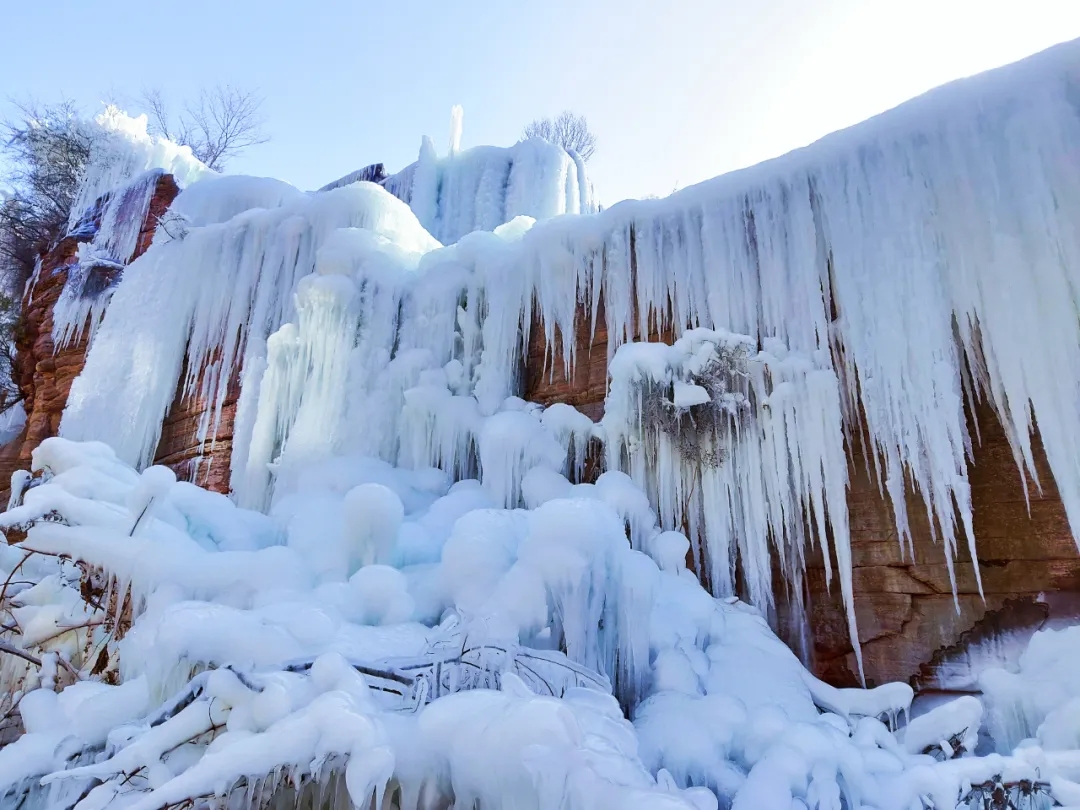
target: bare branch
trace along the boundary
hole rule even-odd
[[[145,108],[148,119],[148,129],[151,134],[157,135],[178,143],[179,133],[173,134],[168,107],[160,90],[155,88],[143,90],[140,100]]]
[[[160,91],[153,89],[144,91],[142,97],[150,122],[151,131],[182,145],[189,146],[196,157],[214,170],[221,170],[227,162],[249,148],[269,141],[263,132],[264,122],[260,110],[263,100],[253,93],[227,85],[221,85],[201,92],[196,99],[185,104],[180,114],[173,116]]]
[[[16,566],[11,571],[0,589],[0,604],[4,601],[9,586],[15,574],[27,561],[35,552],[31,550],[27,552]]]
[[[594,154],[597,141],[596,137],[589,129],[587,121],[584,116],[574,114],[569,111],[564,111],[555,118],[536,119],[526,127],[523,134],[525,138],[538,137],[560,146],[568,152],[575,153],[584,161],[588,161]]]
[[[36,666],[41,666],[41,659],[20,648],[0,640],[0,653],[7,653],[20,658]]]

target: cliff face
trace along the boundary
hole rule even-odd
[[[225,494],[229,493],[230,460],[232,447],[233,427],[240,390],[239,375],[235,374],[230,381],[220,409],[220,416],[215,420],[216,405],[196,391],[190,396],[185,396],[180,383],[169,411],[163,423],[154,463],[171,467],[176,472],[178,479],[191,481],[210,490]]]
[[[61,418],[73,381],[82,370],[89,345],[87,329],[61,349],[53,341],[54,310],[68,280],[69,271],[75,262],[79,243],[92,240],[94,227],[88,227],[61,239],[43,256],[38,276],[28,289],[23,302],[23,315],[16,343],[19,386],[28,418],[22,436],[0,449],[0,486],[6,490],[12,472],[17,469],[29,469],[32,451],[45,439],[57,435]],[[203,444],[195,437],[207,433],[197,430],[209,407],[199,396],[183,397],[179,390],[164,424],[157,456],[158,462],[173,467],[180,477],[218,491],[227,491],[227,467],[236,394],[231,391],[223,406],[219,432],[208,438],[207,453],[199,453]],[[146,215],[141,225],[132,260],[142,255],[150,246],[158,220],[166,212],[180,190],[171,174],[163,174],[157,179]],[[101,286],[108,286],[118,281],[119,272],[100,278]]]
[[[971,434],[979,437],[970,471],[975,527],[985,600],[979,595],[972,563],[965,547],[958,550],[955,571],[957,595],[955,601],[943,550],[929,524],[921,498],[910,489],[907,495],[912,537],[910,550],[902,550],[889,501],[882,494],[864,456],[850,453],[848,505],[851,523],[855,604],[868,682],[905,680],[927,689],[965,690],[973,687],[981,655],[988,650],[1000,655],[1003,646],[1057,620],[1080,616],[1080,558],[1041,446],[1037,446],[1036,461],[1042,493],[1030,486],[1027,498],[1001,425],[991,409],[980,406],[972,416]],[[72,382],[83,366],[88,345],[86,333],[58,352],[52,340],[53,312],[83,236],[65,237],[43,257],[41,271],[24,304],[24,321],[18,344],[22,388],[28,417],[24,435],[0,450],[0,473],[5,484],[14,469],[28,467],[32,450],[44,439],[56,434]],[[155,461],[173,468],[180,477],[219,492],[227,492],[239,379],[235,374],[219,406],[196,391],[187,397],[180,386],[163,424]],[[523,371],[525,398],[545,405],[560,402],[573,405],[595,421],[602,417],[607,386],[607,338],[602,297],[594,330],[582,311],[574,336],[576,356],[568,377],[558,348],[550,357],[542,323],[533,323]],[[835,684],[854,685],[856,666],[837,587],[826,587],[824,564],[819,554],[808,559],[805,586],[806,614],[792,612],[785,593],[777,593],[779,627],[794,648],[803,648],[818,675]],[[167,174],[158,181],[134,256],[140,256],[149,246],[157,222],[177,193],[176,183]],[[650,328],[650,340],[672,341],[672,334]],[[591,459],[589,476],[599,472],[600,458]]]
[[[574,339],[576,357],[568,378],[564,371],[564,359],[560,348],[561,338],[556,331],[554,356],[550,357],[542,323],[535,318],[531,328],[524,377],[525,399],[545,405],[563,403],[571,405],[595,421],[602,419],[607,388],[607,336],[604,304],[601,296],[597,313],[597,329],[594,333],[583,310],[579,310]]]
[[[934,536],[920,497],[909,487],[906,493],[913,551],[902,554],[890,504],[882,496],[861,455],[851,461],[848,503],[851,519],[855,605],[867,679],[876,683],[905,679],[924,689],[973,690],[983,654],[1010,655],[1008,648],[1048,623],[1080,617],[1080,557],[1040,442],[1036,441],[1036,466],[1042,493],[1029,481],[1028,501],[1004,432],[991,407],[979,406],[971,417],[977,423],[981,440],[974,448],[970,474],[975,533],[984,598],[980,597],[971,557],[965,546],[958,549],[955,562],[956,596],[955,602],[940,538]],[[815,667],[830,683],[856,684],[854,658],[837,589],[827,592],[821,555],[810,561],[807,579]]]
[[[861,450],[850,451],[848,504],[851,531],[855,607],[868,685],[905,680],[922,689],[956,691],[972,690],[982,661],[993,655],[1015,655],[1035,629],[1080,616],[1080,557],[1039,438],[1035,436],[1036,466],[1041,492],[1030,482],[1027,497],[1002,426],[990,406],[981,405],[971,417],[971,435],[982,438],[975,446],[970,471],[975,533],[985,600],[979,595],[973,564],[965,546],[957,550],[955,568],[957,591],[955,602],[940,537],[932,532],[921,497],[908,486],[907,507],[911,528],[911,550],[901,550],[892,509]],[[777,618],[781,634],[795,650],[803,649],[815,673],[833,685],[857,686],[856,665],[836,578],[829,589],[819,549],[807,562],[805,589],[806,614],[794,611],[777,573]],[[545,404],[568,402],[597,421],[602,417],[607,386],[608,339],[602,305],[594,332],[582,310],[575,337],[576,363],[567,377],[559,349],[550,358],[542,323],[532,323],[524,380],[524,399]],[[649,339],[671,341],[671,337],[653,330]]]

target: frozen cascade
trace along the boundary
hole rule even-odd
[[[878,480],[893,502],[902,543],[908,535],[902,488],[911,481],[921,495],[951,567],[957,543],[972,545],[965,396],[988,398],[1003,419],[1019,466],[1033,476],[1031,432],[1037,422],[1075,534],[1080,536],[1080,443],[1076,379],[1080,379],[1080,237],[1071,220],[1080,207],[1079,122],[1073,100],[1080,84],[1080,44],[1071,42],[1007,68],[957,82],[787,156],[689,188],[666,199],[623,202],[596,215],[555,217],[583,199],[574,160],[547,144],[525,140],[506,151],[482,146],[440,159],[428,138],[417,163],[382,185],[409,202],[411,213],[373,185],[360,183],[313,195],[245,178],[208,179],[187,188],[175,205],[191,227],[177,240],[159,233],[152,250],[129,267],[113,298],[63,419],[63,436],[104,438],[126,461],[146,464],[185,359],[188,391],[211,365],[213,402],[239,364],[245,371],[233,466],[235,491],[243,504],[268,504],[266,463],[288,462],[289,433],[301,406],[294,385],[342,358],[346,344],[301,333],[294,298],[300,278],[316,269],[318,249],[340,228],[368,228],[405,253],[359,238],[339,251],[362,307],[346,385],[327,386],[317,413],[347,414],[331,452],[362,453],[414,468],[436,465],[458,477],[481,476],[485,419],[517,409],[518,369],[534,320],[568,367],[575,361],[576,320],[605,313],[609,353],[663,336],[694,338],[693,329],[748,336],[763,377],[749,379],[753,409],[782,405],[784,420],[760,412],[754,441],[732,442],[733,463],[704,470],[699,487],[715,494],[714,508],[686,512],[718,592],[727,591],[732,548],[746,562],[756,600],[767,606],[771,553],[790,577],[800,569],[807,522],[822,543],[830,525],[844,597],[851,607],[843,492],[847,472],[840,433],[868,435]],[[672,529],[695,472],[683,470],[659,443],[659,468],[645,471],[617,443],[633,433],[635,409],[613,389],[606,426],[609,458],[647,488],[664,526]],[[524,445],[498,468],[524,476],[537,464],[550,470],[554,451],[527,458]],[[700,384],[681,378],[671,400],[689,408],[702,406]],[[520,483],[511,479],[490,490],[505,506],[518,501]],[[370,290],[385,290],[387,304],[363,311]],[[300,359],[301,344],[328,352]],[[266,338],[290,322],[275,349]],[[254,470],[250,485],[237,481],[237,471]],[[449,243],[442,249],[421,225]],[[153,302],[171,301],[167,316]]]
[[[266,355],[266,337],[294,314],[293,292],[301,278],[313,272],[317,250],[338,228],[365,227],[411,250],[421,252],[438,245],[418,224],[408,208],[373,184],[360,183],[319,194],[281,194],[245,177],[207,180],[228,199],[277,197],[282,204],[272,208],[253,208],[223,221],[183,229],[173,238],[160,229],[151,248],[127,268],[89,351],[85,369],[74,383],[60,428],[61,435],[73,438],[106,437],[123,459],[142,466],[152,460],[163,419],[183,369],[185,392],[194,393],[204,377],[213,381],[210,389],[199,392],[219,408],[234,369]],[[219,211],[213,194],[203,194],[198,183],[181,194],[175,206],[194,224],[203,212],[186,195]],[[192,268],[207,268],[206,273],[192,272]]]
[[[329,329],[326,321],[302,316],[270,337],[267,367],[244,377],[251,415],[237,421],[232,484],[238,502],[251,507],[270,502],[268,463],[274,465],[274,481],[285,479],[298,457],[290,434],[301,401],[321,404],[309,408],[312,442],[329,451],[370,454],[409,467],[439,466],[460,478],[483,473],[484,484],[501,492],[497,499],[509,506],[519,503],[519,479],[542,457],[561,470],[569,448],[569,436],[553,441],[534,417],[521,424],[540,432],[533,442],[522,433],[509,455],[490,449],[485,463],[482,439],[486,416],[527,407],[510,395],[518,383],[514,360],[520,351],[520,300],[525,288],[515,264],[515,247],[532,222],[520,217],[490,233],[473,233],[451,247],[426,252],[406,250],[363,229],[339,229],[316,256],[316,274],[335,277],[333,296],[321,298],[334,308],[342,297],[357,297],[354,317]],[[503,480],[495,468],[515,470],[513,480]],[[326,389],[314,383],[315,377],[331,381]],[[345,371],[327,373],[329,366]]]
[[[131,117],[116,107],[110,105],[94,119],[95,126],[92,132],[90,156],[71,209],[69,228],[75,227],[87,210],[105,195],[123,186],[142,173],[155,169],[159,169],[174,176],[178,185],[183,187],[214,173],[194,157],[189,147],[177,145],[166,139],[149,135],[147,131],[148,120],[146,116]]]
[[[142,173],[129,183],[106,193],[75,227],[94,226],[92,220],[98,220],[91,242],[79,243],[76,262],[67,269],[68,277],[54,308],[52,334],[54,344],[60,349],[81,336],[87,326],[91,338],[107,307],[114,284],[113,278],[130,260],[136,248],[139,235],[162,171],[155,169]]]
[[[255,467],[263,470],[280,456],[310,459],[331,456],[344,402],[341,392],[347,382],[347,363],[359,322],[355,288],[349,280],[338,276],[313,276],[300,279],[297,300],[299,328],[295,332],[287,325],[273,335],[267,347],[268,366],[285,379],[276,379],[269,374],[260,390],[259,418],[272,420],[272,425],[254,424],[253,433],[261,437],[252,446],[263,462]],[[262,451],[268,440],[262,436],[269,430],[275,439]],[[264,480],[261,489],[268,489]]]
[[[423,226],[444,244],[449,244],[476,230],[490,231],[518,216],[546,219],[561,214],[591,213],[596,210],[583,162],[557,146],[537,138],[526,140],[507,148],[482,146],[460,151],[460,107],[455,107],[451,130],[451,150],[447,156],[439,158],[429,137],[424,139],[418,161],[382,183],[389,191],[409,203]]]
[[[847,474],[839,386],[826,357],[812,358],[790,353],[773,338],[760,353],[753,338],[703,329],[688,330],[675,344],[635,343],[622,345],[610,363],[610,390],[603,424],[608,468],[623,470],[650,496],[665,530],[688,529],[698,567],[717,596],[733,596],[736,552],[742,561],[749,600],[766,611],[773,601],[772,562],[768,544],[770,537],[791,592],[800,594],[807,527],[823,547],[827,581],[832,575],[828,536],[833,536],[844,604],[852,605],[851,560],[846,497]],[[850,637],[857,638],[853,614],[849,611]]]

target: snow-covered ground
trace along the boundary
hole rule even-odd
[[[1080,43],[1070,43],[1003,70],[954,84],[786,157],[652,201],[630,201],[590,216],[591,198],[581,161],[539,141],[437,154],[426,140],[419,161],[382,186],[362,181],[308,194],[273,179],[210,175],[111,111],[106,165],[90,167],[81,201],[137,199],[154,171],[177,171],[183,189],[145,254],[126,268],[105,310],[73,301],[61,329],[98,324],[59,431],[35,452],[36,479],[17,473],[3,526],[29,533],[1,556],[5,719],[26,731],[0,751],[1,802],[24,808],[199,807],[214,794],[230,807],[315,805],[486,808],[952,808],[976,783],[1032,780],[1064,805],[1080,805],[1080,640],[1076,629],[1037,633],[1016,672],[985,671],[981,693],[938,706],[904,725],[912,689],[835,690],[812,677],[766,624],[777,570],[797,593],[807,546],[822,542],[854,624],[844,434],[864,429],[878,452],[878,478],[891,497],[913,480],[939,524],[949,568],[958,542],[973,547],[964,398],[987,398],[998,410],[1020,467],[1034,478],[1030,435],[1036,421],[1072,525],[1080,527],[1080,157]],[[610,354],[609,396],[599,425],[564,404],[545,409],[520,399],[520,366],[535,321],[571,365],[578,317],[597,319],[602,293]],[[214,404],[200,431],[209,438],[234,371],[243,375],[232,448],[232,499],[202,491],[151,465],[163,419],[186,367],[185,389]],[[109,210],[90,247],[121,254],[131,240]],[[589,447],[599,447],[607,470],[593,483],[578,483]],[[650,322],[678,337],[672,346],[648,342]],[[904,499],[893,497],[901,543],[908,539]],[[971,756],[981,728],[999,753]],[[707,572],[708,594],[686,564]]]

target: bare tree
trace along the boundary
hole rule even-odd
[[[538,137],[560,146],[569,152],[575,153],[584,161],[588,161],[594,155],[597,139],[589,129],[586,117],[565,111],[554,118],[536,119],[524,128],[524,138]]]
[[[24,270],[10,280],[21,283],[33,268],[39,248],[56,237],[67,220],[83,169],[90,155],[93,135],[80,118],[74,103],[63,101],[52,105],[42,105],[31,102],[17,105],[18,115],[0,125],[0,148],[4,154],[6,169],[1,179],[10,190],[0,202],[0,260],[8,270],[12,263]]]
[[[19,399],[14,343],[20,313],[23,289],[41,252],[63,234],[83,169],[90,155],[93,134],[80,118],[74,104],[67,101],[49,105],[28,102],[16,105],[17,115],[0,124],[0,151],[4,159],[4,170],[0,180],[0,412]]]
[[[220,171],[228,161],[250,147],[265,143],[270,139],[263,133],[264,121],[261,111],[262,99],[254,93],[226,85],[221,85],[203,90],[195,101],[186,103],[178,114],[173,115],[161,92],[156,89],[144,90],[141,100],[147,109],[150,131],[182,145],[188,145],[196,157],[211,168]]]

